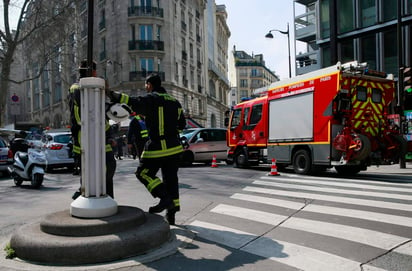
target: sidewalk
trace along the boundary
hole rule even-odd
[[[384,175],[392,174],[404,176],[410,176],[411,178],[410,180],[412,181],[412,162],[406,162],[406,168],[400,168],[400,165],[398,164],[391,165],[371,166],[365,171],[361,171],[361,173],[366,174],[386,174]]]

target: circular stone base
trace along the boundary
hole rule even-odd
[[[16,231],[11,238],[10,245],[15,251],[17,256],[22,259],[34,262],[67,265],[87,264],[105,262],[131,257],[145,253],[160,246],[170,239],[170,228],[168,223],[160,216],[147,213],[144,213],[145,219],[143,224],[141,218],[142,210],[132,207],[119,206],[119,212],[110,219],[105,218],[99,219],[93,219],[92,223],[88,223],[85,219],[71,217],[69,211],[59,212],[48,216],[41,222],[23,226]],[[89,236],[73,236],[73,229],[74,224],[84,224],[85,232],[89,232]],[[57,228],[59,232],[65,234],[65,224],[71,236],[56,235],[44,232],[41,228],[42,222],[48,229]],[[130,226],[129,222],[125,222],[128,226],[123,227],[123,231],[118,231],[119,221],[132,221],[137,221],[136,226]],[[87,230],[90,225],[96,230]],[[60,221],[53,216],[62,217]],[[53,225],[53,221],[56,222],[55,228]],[[107,234],[100,235],[103,231]],[[104,231],[98,229],[104,227]],[[111,228],[114,230],[106,231]]]

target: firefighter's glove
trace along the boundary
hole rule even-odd
[[[107,93],[107,97],[109,98],[112,103],[120,103],[122,95],[120,92],[112,91],[108,91]]]

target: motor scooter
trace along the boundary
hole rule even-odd
[[[44,177],[46,164],[46,159],[45,155],[41,150],[32,148],[28,148],[26,152],[18,151],[15,153],[13,166],[8,168],[10,175],[14,178],[14,182],[16,186],[20,186],[24,181],[30,181],[33,188],[38,188],[42,185]]]

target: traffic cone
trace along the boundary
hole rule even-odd
[[[212,159],[212,163],[211,167],[214,168],[218,167],[216,159],[216,155],[214,154]]]
[[[277,170],[276,161],[276,159],[274,158],[272,158],[272,162],[271,169],[270,173],[267,175],[272,176],[278,176],[280,175]]]

